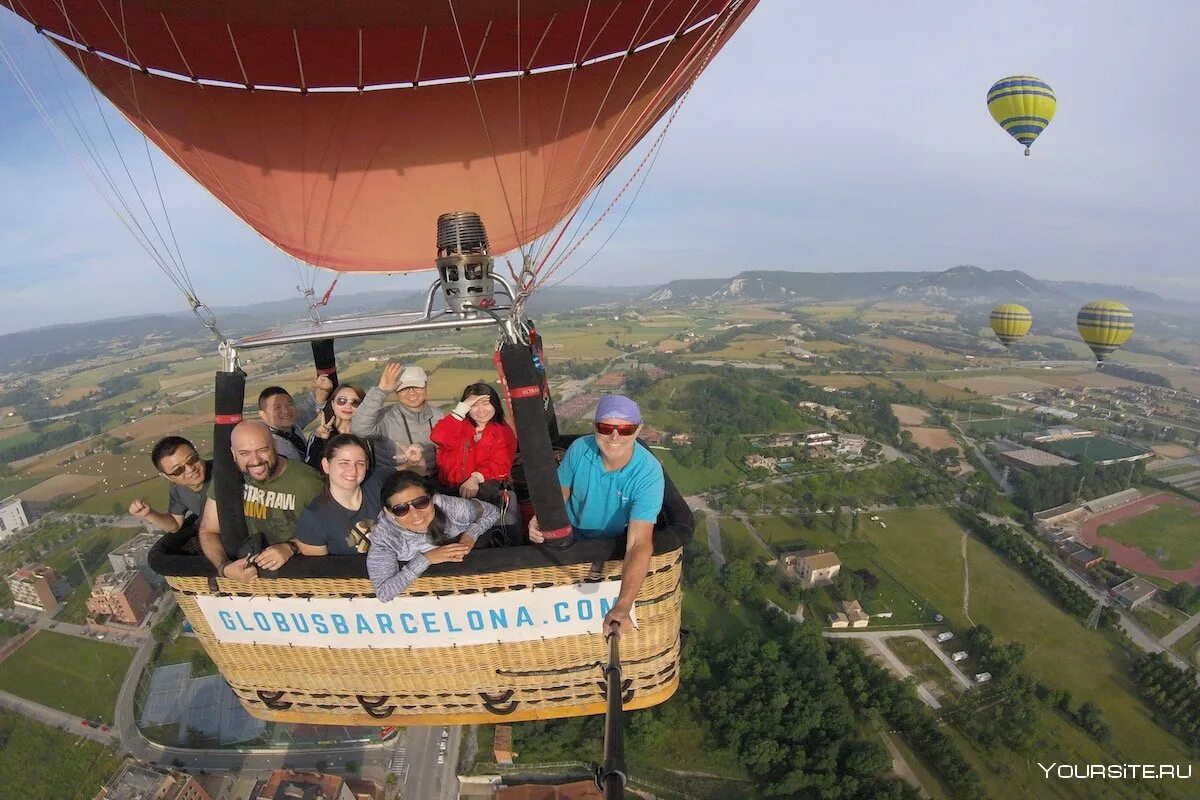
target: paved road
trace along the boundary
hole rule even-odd
[[[892,759],[892,772],[899,778],[916,788],[920,797],[924,800],[932,797],[922,784],[910,765],[899,750],[892,735],[885,731],[879,734]]]
[[[110,747],[117,741],[115,730],[103,731],[83,725],[82,718],[32,702],[6,692],[0,692],[0,707],[12,711],[49,726],[61,729],[73,735],[92,740]]]
[[[1181,638],[1190,632],[1200,624],[1200,611],[1190,617],[1169,633],[1161,638],[1160,641],[1164,646],[1169,647],[1175,644]]]
[[[1012,490],[1004,481],[1002,473],[978,445],[975,440],[966,434],[956,421],[950,424],[956,430],[964,441],[972,450],[984,466],[990,477],[1004,495],[1012,495]]]
[[[892,635],[914,635],[916,630],[903,630],[892,632],[870,632],[824,631],[823,635],[828,638],[840,638],[857,639],[865,642],[883,657],[894,673],[902,680],[912,676],[913,672],[885,645],[885,640]],[[937,710],[941,709],[941,704],[923,684],[917,684],[917,691],[919,698],[933,709]]]
[[[718,571],[722,568],[726,561],[723,551],[717,513],[707,505],[707,499],[705,495],[686,496],[685,501],[693,512],[704,512],[707,531],[707,542],[716,567]]]
[[[406,762],[408,767],[401,797],[408,798],[425,798],[429,800],[454,800],[458,795],[458,784],[456,770],[461,743],[461,726],[447,727],[446,751],[441,750],[442,727],[411,727],[407,729],[407,745]],[[437,764],[437,756],[444,753],[444,764]]]

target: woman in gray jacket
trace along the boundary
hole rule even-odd
[[[497,522],[500,512],[496,506],[479,500],[454,497],[436,493],[430,480],[405,469],[394,474],[385,481],[381,491],[383,507],[371,531],[366,565],[378,599],[387,602],[398,596],[433,563],[461,562],[475,545],[477,540]]]

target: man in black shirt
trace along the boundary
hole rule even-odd
[[[162,439],[152,448],[151,459],[160,475],[169,482],[168,507],[165,513],[156,511],[142,498],[134,498],[129,507],[129,514],[145,521],[165,532],[171,533],[196,522],[203,511],[212,470],[212,461],[203,460],[191,442],[179,436],[170,436]]]

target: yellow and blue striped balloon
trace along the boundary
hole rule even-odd
[[[993,118],[1008,133],[1025,147],[1025,155],[1030,156],[1030,146],[1052,121],[1056,108],[1056,96],[1048,84],[1037,77],[1024,75],[1004,77],[991,86],[988,93],[987,102],[989,112]]]
[[[1077,326],[1083,340],[1092,350],[1098,361],[1104,362],[1109,355],[1128,341],[1134,331],[1134,317],[1132,312],[1125,304],[1111,300],[1099,300],[1088,303],[1081,308],[1077,316]]]
[[[1033,322],[1032,314],[1026,307],[1013,303],[1005,303],[999,305],[992,310],[990,316],[990,325],[993,331],[1004,346],[1009,347],[1029,333]]]

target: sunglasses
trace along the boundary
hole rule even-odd
[[[163,474],[170,477],[179,477],[183,475],[186,470],[196,465],[201,460],[199,455],[194,453],[191,457],[186,460],[183,464],[170,471],[163,471]]]
[[[639,425],[635,423],[615,424],[600,422],[595,422],[595,428],[596,432],[604,436],[610,436],[614,431],[623,437],[633,436],[636,432]]]
[[[395,505],[389,506],[389,510],[398,517],[405,516],[410,509],[423,510],[429,507],[432,502],[432,498],[428,495],[424,495],[407,502],[399,503]]]
[[[344,406],[348,404],[356,407],[361,404],[361,400],[356,397],[349,397],[343,396],[338,398],[334,401],[337,406]]]

